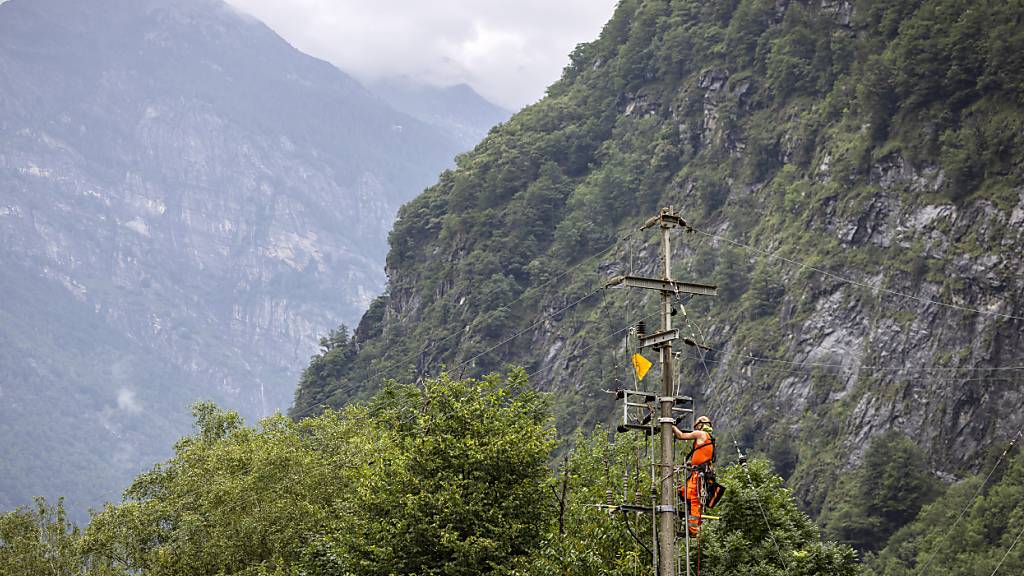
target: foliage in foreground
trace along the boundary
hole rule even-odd
[[[367,403],[296,422],[280,416],[264,419],[257,428],[244,427],[238,416],[205,403],[195,406],[197,433],[178,442],[174,458],[135,479],[120,505],[109,505],[94,515],[84,534],[68,524],[59,505],[52,511],[41,504],[37,515],[22,509],[0,516],[0,572],[6,575],[69,574],[77,576],[166,575],[476,575],[626,575],[646,571],[653,545],[648,515],[611,513],[594,504],[649,499],[651,481],[642,434],[620,434],[612,440],[600,430],[589,437],[579,436],[554,472],[546,466],[556,445],[546,396],[528,390],[522,369],[503,377],[458,381],[445,376],[427,382],[423,388],[391,386]],[[723,519],[707,524],[702,546],[702,573],[712,575],[855,574],[857,569],[852,549],[820,541],[817,529],[797,507],[767,461],[754,461],[747,472],[738,466],[724,467],[719,475],[730,492],[718,511]]]
[[[546,462],[554,443],[544,398],[523,388],[525,379],[520,371],[506,378],[454,381],[446,377],[428,382],[422,392],[408,388],[389,390],[370,403],[298,422],[279,416],[263,420],[259,429],[243,427],[237,416],[205,405],[196,409],[200,433],[178,442],[175,458],[136,480],[120,506],[109,506],[94,518],[86,534],[90,549],[101,556],[115,558],[127,569],[153,574],[254,574],[287,571],[306,574],[477,574],[505,564],[531,550],[545,524]]]
[[[81,532],[67,519],[62,500],[51,506],[40,498],[35,501],[35,510],[22,508],[0,515],[0,574],[14,576],[41,576],[45,575],[60,576],[97,576],[116,575],[122,573],[112,568],[108,562],[100,558],[93,558],[84,553]]]
[[[894,535],[882,553],[867,558],[867,565],[879,576],[909,576],[933,572],[951,576],[987,575],[996,573],[1004,575],[1024,574],[1024,541],[1013,542],[1024,533],[1024,453],[1017,451],[1009,463],[1003,462],[993,475],[988,486],[981,492],[984,476],[973,477],[954,485],[939,499],[923,508],[917,518]],[[964,516],[956,522],[964,510]]]

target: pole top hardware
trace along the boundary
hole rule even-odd
[[[706,351],[711,351],[712,349],[705,345],[698,343],[692,339],[687,337],[683,337],[682,339],[684,343],[690,346]]]
[[[620,275],[612,278],[606,282],[605,288],[620,285],[655,290],[672,294],[685,293],[710,296],[717,296],[717,286],[694,283],[648,278],[624,275]]]
[[[661,210],[659,214],[647,220],[640,228],[641,231],[645,230],[659,224],[663,227],[668,228],[679,226],[689,232],[695,231],[672,207],[661,208]]]
[[[639,346],[641,349],[649,347],[653,347],[657,348],[666,343],[679,338],[679,333],[678,329],[672,329],[667,331],[661,331],[639,338],[640,341]]]

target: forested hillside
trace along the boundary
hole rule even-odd
[[[1024,145],[1024,34],[1022,2],[949,0],[913,1],[623,0],[597,41],[579,46],[545,99],[512,117],[402,211],[390,238],[389,286],[354,330],[331,333],[303,376],[292,415],[301,418],[364,397],[392,378],[406,383],[447,370],[473,376],[513,363],[525,366],[533,388],[554,392],[558,431],[567,434],[614,418],[613,398],[601,391],[630,384],[625,343],[628,326],[656,314],[655,300],[619,289],[601,289],[607,279],[622,272],[655,275],[657,244],[635,228],[662,206],[674,205],[697,231],[676,240],[674,278],[719,284],[720,297],[677,302],[677,325],[711,349],[702,359],[692,347],[681,360],[682,392],[696,396],[729,444],[734,439],[768,454],[805,510],[818,517],[830,534],[872,552],[954,482],[979,470],[990,447],[999,450],[1024,421],[1024,263]],[[902,470],[915,488],[891,507],[872,506],[889,495],[870,492],[867,479],[897,478]],[[873,476],[876,451],[889,476]],[[864,520],[858,534],[844,518]]]

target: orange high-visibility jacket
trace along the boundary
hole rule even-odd
[[[714,441],[709,433],[706,440],[695,439],[693,447],[688,456],[693,466],[699,466],[712,461],[714,454]]]

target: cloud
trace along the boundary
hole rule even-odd
[[[616,0],[437,0],[429,2],[407,0],[227,0],[231,5],[260,19],[301,50],[331,63],[365,81],[401,76],[423,83],[441,86],[466,83],[491,100],[514,110],[541,97],[545,87],[555,81],[568,61],[568,55],[577,44],[595,39],[614,9]]]
[[[142,411],[142,406],[136,397],[136,393],[130,389],[121,387],[118,391],[117,396],[117,405],[120,410],[131,413],[138,413]]]

